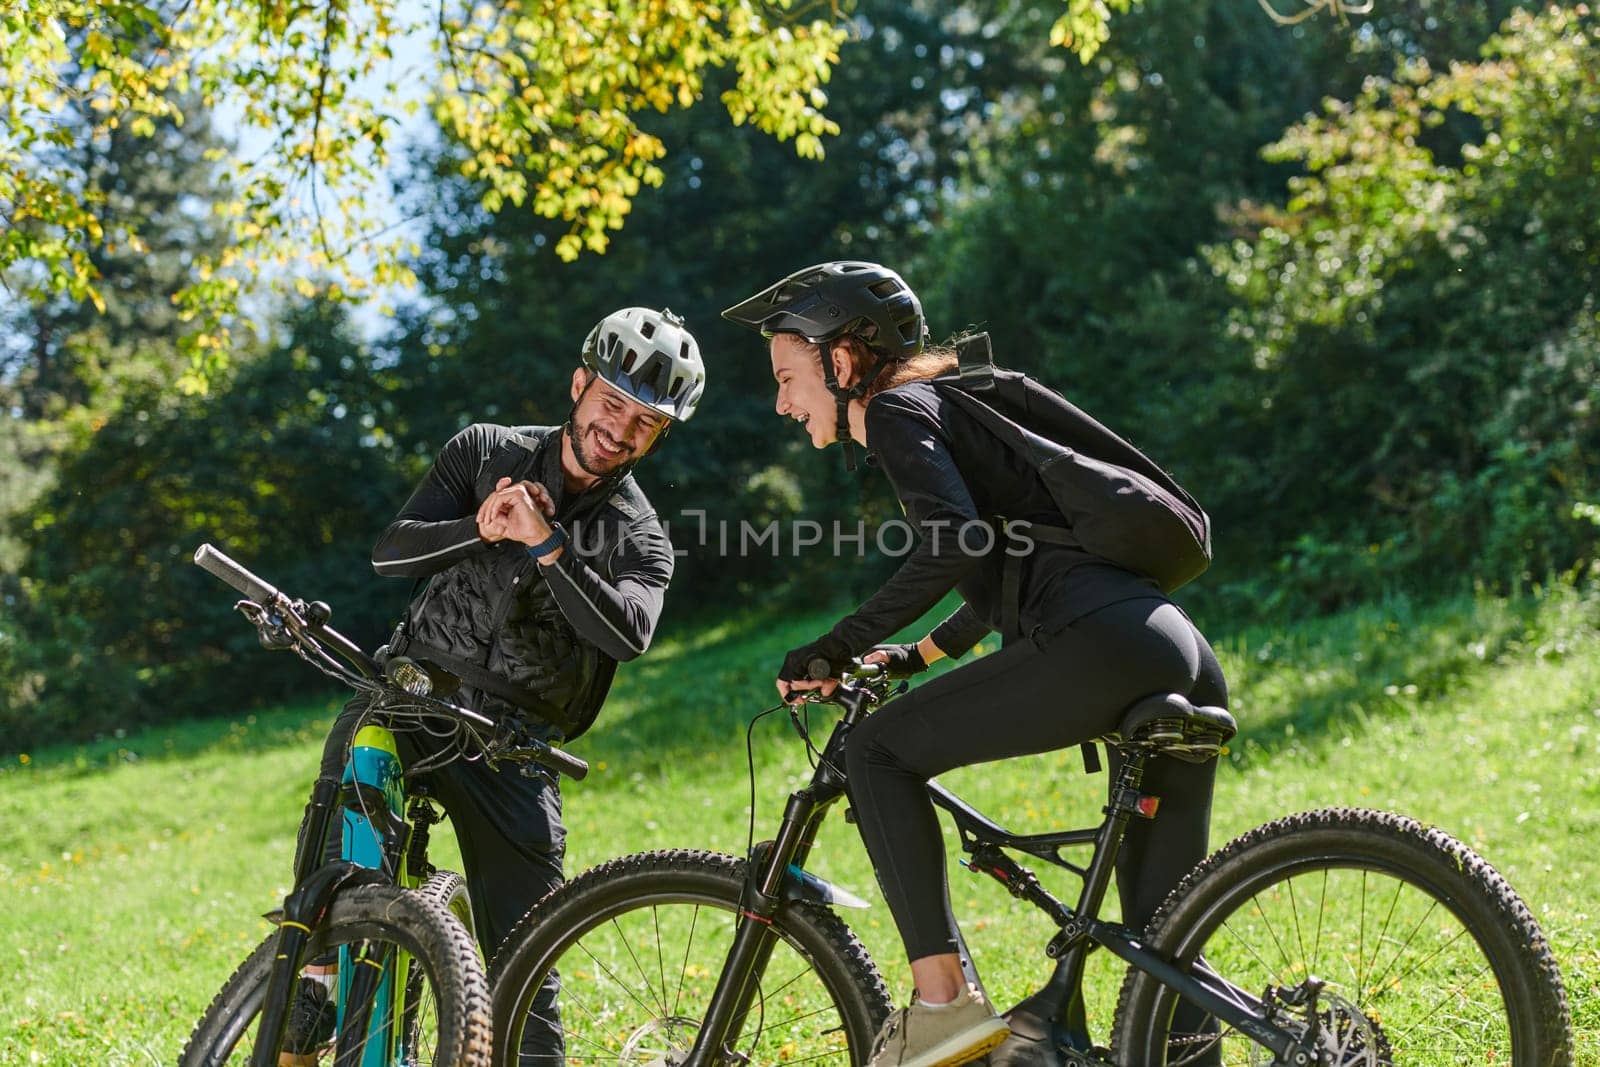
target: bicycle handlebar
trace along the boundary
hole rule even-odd
[[[808,674],[814,682],[836,677],[839,684],[830,695],[824,696],[821,689],[793,690],[789,698],[792,702],[796,698],[809,703],[838,703],[840,697],[862,692],[871,698],[872,704],[883,701],[891,681],[886,666],[879,663],[866,664],[858,660],[852,660],[849,666],[835,674],[819,656],[808,664]],[[813,673],[818,662],[825,664],[824,669],[829,672],[823,678],[816,678]]]
[[[581,781],[586,777],[590,769],[587,762],[559,748],[547,745],[541,745],[542,751],[536,751],[532,754],[534,759],[544,764],[576,781]]]
[[[250,601],[264,608],[280,610],[294,639],[317,647],[316,638],[325,641],[369,678],[377,680],[382,676],[377,665],[358,645],[327,625],[327,606],[319,603],[311,606],[317,611],[308,610],[306,605],[296,602],[210,544],[202,543],[193,556],[195,563],[233,588]],[[589,772],[588,762],[539,740],[529,745],[503,751],[500,757],[529,759],[543,764],[575,780],[582,780]],[[493,720],[436,698],[424,698],[455,714],[484,726],[492,725]]]
[[[277,589],[255,575],[210,544],[204,542],[194,553],[194,562],[235,589],[248,599],[265,606],[280,595]]]

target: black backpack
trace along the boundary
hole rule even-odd
[[[987,334],[975,334],[959,342],[960,372],[931,380],[941,393],[1030,460],[1066,521],[1065,528],[1034,524],[1024,532],[1036,540],[1074,544],[1113,563],[1151,577],[1164,592],[1171,592],[1206,571],[1211,559],[1210,520],[1201,507],[1175,480],[1140,451],[1054,391],[1020,373],[995,367]]]

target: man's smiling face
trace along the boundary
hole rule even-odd
[[[586,371],[579,371],[573,381],[574,399],[578,402],[572,417],[572,448],[579,465],[590,475],[604,477],[646,452],[668,420],[659,411],[635,401],[598,376]]]

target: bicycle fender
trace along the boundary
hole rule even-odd
[[[870,908],[870,903],[847,890],[831,883],[793,864],[788,864],[783,896],[788,900],[799,900],[818,904],[859,909]]]
[[[314,927],[326,912],[336,892],[347,886],[374,884],[392,884],[392,880],[388,878],[379,870],[342,860],[329,862],[316,870],[286,897],[281,912],[267,914],[281,927],[284,923],[292,923],[308,929]]]

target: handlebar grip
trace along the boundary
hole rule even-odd
[[[815,656],[807,662],[807,678],[812,681],[822,681],[834,676],[835,672],[827,659],[822,656]]]
[[[538,758],[538,761],[577,781],[583,780],[589,772],[589,766],[586,761],[554,746],[547,746]]]
[[[278,590],[249,571],[210,544],[205,542],[195,551],[194,563],[222,580],[247,598],[258,603],[265,604],[277,597]]]

